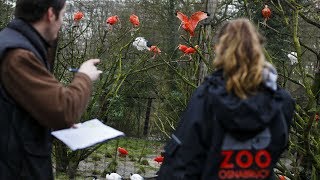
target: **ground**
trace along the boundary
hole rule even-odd
[[[76,180],[92,180],[94,175],[100,180],[105,179],[106,172],[110,172],[110,167],[115,159],[117,164],[116,173],[120,174],[124,179],[129,179],[130,173],[136,173],[141,175],[146,179],[154,179],[156,173],[159,169],[161,164],[154,161],[154,158],[160,155],[163,149],[164,142],[146,140],[142,139],[132,138],[119,138],[121,139],[114,140],[107,142],[91,155],[86,159],[80,162],[78,167]],[[117,155],[115,158],[114,154],[117,147],[122,147],[128,150],[129,154],[125,157],[121,157]],[[54,178],[57,180],[61,180],[70,179],[65,175],[60,175]]]

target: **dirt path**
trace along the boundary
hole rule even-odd
[[[78,168],[78,174],[82,176],[85,179],[92,179],[92,177],[90,178],[87,176],[95,175],[100,180],[101,180],[105,179],[105,175],[106,174],[102,175],[103,171],[107,168],[110,161],[107,159],[102,159],[101,161],[97,162],[93,162],[93,161],[89,159],[85,161],[81,161]],[[129,179],[130,173],[134,174],[139,172],[139,167],[137,167],[136,163],[131,161],[127,158],[126,159],[122,159],[118,160],[117,173],[123,177],[125,179]],[[138,173],[145,178],[146,179],[155,179],[156,174],[160,167],[160,166],[161,165],[154,161],[153,160],[156,155],[148,155],[148,156],[144,158],[148,161],[148,165],[144,166],[145,173]]]

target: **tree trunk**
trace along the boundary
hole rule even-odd
[[[169,3],[169,8],[168,23],[169,34],[170,38],[169,39],[168,46],[169,54],[171,54],[172,59],[175,59],[177,57],[177,53],[176,49],[179,35],[177,33],[177,26],[175,24],[177,18],[175,16],[175,10],[176,12],[174,0],[170,0]]]
[[[146,113],[146,115],[143,134],[145,136],[147,136],[149,127],[150,119],[151,108],[152,102],[152,98],[148,98]]]
[[[209,52],[209,51],[211,44],[210,44],[212,37],[212,32],[211,21],[213,18],[217,4],[218,0],[205,0],[205,11],[209,13],[210,16],[205,20],[204,31],[204,33],[200,35],[200,43],[203,42],[204,52]],[[203,81],[205,77],[206,77],[208,72],[208,68],[203,61],[201,61],[199,66],[199,70],[198,79],[197,85],[200,85]],[[206,62],[210,62],[210,53],[206,53],[204,56]]]

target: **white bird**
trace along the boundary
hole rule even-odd
[[[133,47],[134,46],[140,51],[146,50],[150,50],[150,46],[147,40],[143,37],[137,37],[133,43]]]
[[[144,178],[138,174],[131,174],[130,176],[130,180],[144,180]]]
[[[295,52],[291,52],[287,55],[290,60],[290,64],[292,65],[298,63],[297,58],[297,53]]]
[[[122,180],[122,178],[119,174],[115,173],[110,173],[112,174],[107,173],[109,174],[106,174],[106,180]]]

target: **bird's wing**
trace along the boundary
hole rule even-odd
[[[181,23],[185,23],[189,21],[189,19],[186,15],[181,12],[177,11],[176,14],[177,18],[178,18],[183,22]]]
[[[196,11],[198,12],[193,13],[190,18],[190,30],[193,31],[194,31],[198,23],[202,20],[206,19],[208,16],[209,15],[205,12],[201,11]]]
[[[139,21],[139,17],[134,14],[132,14],[129,19],[131,23],[135,26],[139,26],[140,22]]]
[[[178,47],[180,51],[185,52],[185,51],[188,47],[188,46],[180,44],[179,43],[179,47]]]

